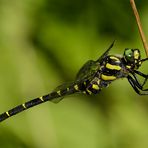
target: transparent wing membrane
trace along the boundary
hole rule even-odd
[[[76,76],[76,80],[81,80],[89,78],[91,78],[98,69],[99,69],[100,65],[94,61],[90,60],[86,62],[79,71]]]
[[[112,47],[113,47],[115,40],[113,42],[105,52],[101,55],[97,61],[97,62],[102,63],[102,62],[104,59],[108,54]]]
[[[76,81],[77,82],[71,82],[65,83],[61,85],[60,85],[53,90],[52,93],[54,93],[54,92],[60,95],[59,96],[59,97],[56,98],[56,97],[51,100],[52,102],[57,103],[63,99],[66,95],[69,95],[77,92],[78,90],[76,92],[75,86],[74,88],[75,85],[79,86],[80,82]],[[61,94],[61,98],[60,96]]]

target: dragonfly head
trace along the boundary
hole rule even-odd
[[[127,65],[131,67],[131,68],[138,69],[141,64],[141,55],[139,49],[133,49],[127,48],[124,50],[124,54],[123,57]]]

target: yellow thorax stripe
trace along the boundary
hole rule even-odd
[[[93,89],[98,90],[99,90],[99,86],[95,84],[93,84],[92,87]]]
[[[113,60],[120,61],[117,57],[113,56],[108,57]]]
[[[130,69],[132,67],[130,65],[126,65],[126,68]]]
[[[113,70],[121,70],[121,67],[117,65],[113,65],[109,63],[107,63],[106,66],[106,68]]]
[[[77,90],[79,90],[79,88],[77,84],[75,86],[74,84],[74,89]]]
[[[85,90],[91,95],[93,93],[88,89]]]
[[[109,76],[102,74],[101,77],[103,80],[115,80],[117,78],[114,76]]]

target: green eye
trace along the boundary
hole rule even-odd
[[[126,59],[130,60],[132,57],[133,53],[132,49],[125,49],[125,51],[124,55]]]
[[[133,50],[129,49],[125,51],[125,54],[127,57],[131,57],[132,55],[132,51]]]

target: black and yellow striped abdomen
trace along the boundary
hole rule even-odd
[[[51,101],[56,103],[60,101],[65,95],[69,95],[74,93],[79,92],[83,84],[79,83],[81,84],[75,84],[74,82],[74,84],[68,87],[60,88],[62,86],[57,87],[60,89],[57,89],[49,94],[36,98],[22,104],[15,107],[11,109],[6,112],[2,113],[0,116],[0,122],[12,116],[21,112],[34,106],[38,105],[47,101]]]

